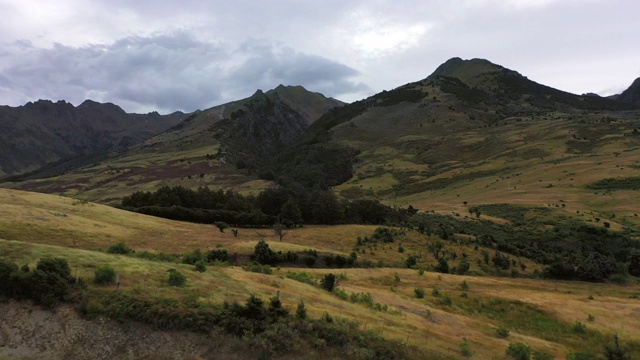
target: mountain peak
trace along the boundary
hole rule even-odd
[[[626,103],[635,105],[640,107],[640,77],[635,79],[629,88],[628,88],[617,97],[617,100]]]

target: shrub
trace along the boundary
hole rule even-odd
[[[169,269],[167,272],[169,273],[168,278],[168,282],[170,286],[182,287],[186,285],[186,281],[187,281],[186,277],[181,273],[175,269]]]
[[[104,266],[100,266],[96,268],[95,272],[94,283],[101,285],[106,285],[115,283],[116,274],[114,269],[110,266],[106,265]]]
[[[461,354],[466,357],[471,357],[473,353],[468,342],[466,338],[463,338],[463,342],[459,344]]]
[[[199,272],[205,272],[206,270],[206,264],[204,260],[201,260],[195,263],[195,270]]]
[[[307,312],[303,300],[300,300],[300,302],[297,307],[296,312],[296,318],[303,320],[307,318]]]
[[[460,286],[461,290],[464,291],[468,291],[469,289],[469,285],[466,280],[463,280],[463,281]]]
[[[496,328],[496,331],[499,338],[505,338],[509,337],[510,333],[510,330],[504,327],[499,327],[501,328]]]
[[[432,292],[432,295],[435,297],[439,297],[441,295],[439,289],[436,287],[435,287]]]
[[[416,288],[415,287],[414,292],[417,298],[421,299],[425,297],[425,290],[422,288]]]
[[[437,272],[444,273],[449,273],[449,265],[447,260],[441,257],[441,258],[438,259],[438,265],[433,269]]]
[[[417,263],[417,257],[413,255],[409,255],[411,256],[408,256],[405,262],[405,266],[408,268],[410,268],[414,267]]]
[[[116,254],[120,254],[127,255],[132,253],[135,252],[124,243],[123,242],[119,242],[119,243],[114,244],[110,247],[107,249],[107,253]]]
[[[506,350],[506,354],[510,356],[516,360],[529,360],[531,355],[531,348],[527,345],[523,343],[510,343]]]
[[[572,326],[572,328],[571,328],[573,332],[578,334],[582,334],[586,333],[586,325],[583,323],[579,321],[576,321]]]
[[[451,306],[452,304],[452,300],[448,294],[444,294],[444,295],[438,302],[438,304],[446,306]]]
[[[533,352],[533,360],[552,360],[554,359],[552,355],[542,351],[537,351],[537,350]]]

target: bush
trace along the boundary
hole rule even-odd
[[[504,327],[499,327],[501,328],[496,328],[496,331],[499,338],[505,338],[509,337],[510,333],[510,330]]]
[[[554,359],[552,355],[545,352],[539,351],[537,351],[537,350],[533,352],[533,360],[552,360]]]
[[[187,280],[185,276],[181,273],[175,269],[169,269],[167,272],[169,273],[168,278],[168,282],[170,286],[182,287],[186,285]]]
[[[206,264],[204,260],[201,260],[195,263],[195,270],[199,272],[205,272],[206,270]]]
[[[523,343],[510,343],[506,350],[506,354],[510,356],[516,360],[529,360],[531,355],[531,348],[527,345]]]
[[[461,354],[466,357],[471,357],[473,353],[468,342],[466,338],[463,338],[463,342],[459,344]]]
[[[422,288],[416,288],[415,287],[414,292],[417,298],[421,299],[425,297],[425,290]]]
[[[113,245],[107,249],[107,253],[116,254],[120,254],[127,255],[132,253],[135,252],[124,243],[120,242]]]
[[[576,321],[572,326],[572,328],[571,328],[574,333],[581,334],[585,334],[586,332],[586,325],[583,323],[579,321]]]
[[[95,273],[94,282],[95,284],[104,285],[115,284],[116,275],[115,271],[111,266],[106,265],[104,266],[100,266],[96,268]]]

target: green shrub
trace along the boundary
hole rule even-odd
[[[506,354],[510,356],[516,360],[529,360],[531,355],[531,348],[527,345],[523,343],[510,343],[506,350]]]
[[[182,287],[186,285],[187,280],[185,276],[181,273],[175,269],[169,269],[167,272],[169,273],[168,278],[168,282],[170,286]]]
[[[432,295],[435,297],[440,297],[441,294],[440,293],[439,289],[436,287],[435,287],[432,292]]]
[[[545,352],[535,350],[533,353],[533,360],[553,360],[554,358],[552,355]]]
[[[460,286],[460,288],[461,290],[467,292],[465,291],[469,291],[469,285],[466,280],[463,280],[463,281]]]
[[[120,254],[127,255],[132,253],[135,252],[124,243],[123,242],[119,242],[119,243],[114,244],[110,247],[107,249],[107,253],[116,254]]]
[[[466,338],[463,338],[463,342],[459,344],[461,354],[465,357],[471,357],[473,353],[468,342]]]
[[[298,272],[300,273],[292,272],[287,272],[286,277],[290,279],[305,283],[312,285],[317,285],[317,282],[309,273],[305,272]]]
[[[206,264],[204,260],[200,260],[195,263],[195,270],[199,272],[205,272],[206,270]]]
[[[574,333],[579,334],[585,334],[586,332],[586,325],[583,323],[579,321],[576,321],[572,326],[571,328]]]
[[[448,294],[444,294],[444,295],[438,302],[438,304],[446,306],[451,306],[452,304],[452,300]]]
[[[414,292],[417,298],[421,299],[425,297],[425,290],[422,288],[416,288],[415,287]]]
[[[116,277],[116,271],[110,266],[106,265],[104,266],[100,266],[95,269],[94,283],[96,284],[103,285],[114,284]]]
[[[270,275],[272,274],[272,268],[268,265],[264,265],[254,262],[253,264],[245,266],[243,269],[250,272],[259,273]]]

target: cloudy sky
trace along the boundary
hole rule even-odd
[[[280,84],[297,85],[349,102],[426,77],[441,63],[452,57],[483,58],[517,71],[535,81],[574,93],[594,92],[603,95],[621,92],[640,76],[640,1],[634,0],[351,0],[180,0],[55,0],[0,0],[0,104],[15,106],[40,99],[65,100],[77,105],[86,99],[116,103],[129,112],[146,112],[156,110],[162,113],[202,109],[249,96],[258,88],[268,90]]]

